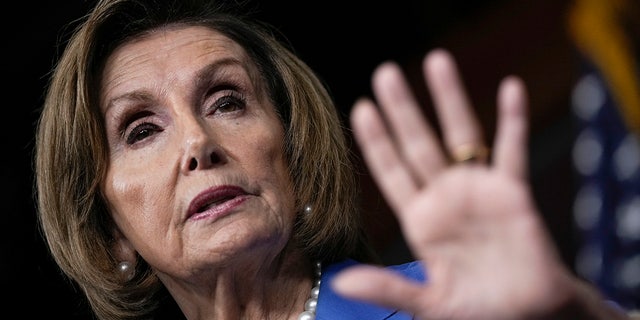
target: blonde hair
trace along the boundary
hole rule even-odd
[[[36,187],[40,225],[52,255],[63,272],[79,285],[99,319],[130,319],[151,318],[166,294],[165,289],[146,263],[138,263],[136,281],[123,281],[116,271],[117,262],[111,251],[113,222],[98,188],[108,165],[108,153],[102,119],[97,102],[98,78],[105,60],[115,47],[146,32],[171,24],[202,25],[215,29],[243,46],[260,71],[265,89],[279,113],[286,133],[285,152],[295,189],[298,210],[302,213],[304,205],[311,204],[313,208],[311,215],[300,214],[295,227],[295,240],[310,259],[331,262],[349,257],[365,261],[373,258],[361,225],[356,203],[357,195],[357,182],[352,164],[351,151],[340,116],[326,87],[316,74],[266,25],[244,19],[242,15],[211,1],[176,0],[172,1],[116,0],[102,0],[84,19],[72,35],[52,74],[38,125],[35,155]]]

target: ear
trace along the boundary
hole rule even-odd
[[[137,256],[136,251],[132,244],[120,230],[115,224],[112,229],[113,239],[114,239],[111,250],[114,257],[119,262],[128,262],[133,265],[135,265]]]

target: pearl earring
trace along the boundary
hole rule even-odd
[[[127,281],[131,280],[134,276],[135,271],[133,267],[130,262],[126,261],[121,261],[117,266],[118,271],[122,276]]]
[[[310,215],[312,211],[312,208],[310,204],[307,204],[304,208],[304,212],[306,215]]]

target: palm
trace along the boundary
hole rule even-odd
[[[373,87],[380,109],[379,113],[371,100],[362,99],[354,108],[352,119],[355,135],[374,178],[399,221],[405,238],[414,255],[427,264],[428,285],[414,284],[367,267],[351,274],[351,285],[337,286],[348,295],[403,309],[416,314],[422,319],[514,319],[553,307],[550,301],[558,301],[563,293],[554,289],[560,281],[567,281],[566,272],[559,262],[538,217],[526,183],[526,100],[524,88],[517,78],[508,78],[503,83],[498,95],[499,121],[491,161],[450,165],[447,154],[454,154],[461,148],[467,146],[481,147],[484,142],[479,125],[474,117],[452,60],[446,53],[439,51],[425,59],[425,74],[443,132],[444,141],[440,143],[437,136],[420,114],[419,108],[397,66],[390,64],[383,65],[374,73]]]
[[[549,256],[549,247],[522,184],[496,172],[482,168],[455,168],[443,174],[431,183],[429,187],[404,209],[404,218],[401,219],[405,237],[416,256],[427,263],[430,285],[420,288],[419,293],[426,303],[420,305],[424,310],[415,311],[426,319],[454,317],[458,319],[515,319],[517,315],[551,307],[546,304],[557,284],[552,284],[551,280],[562,275],[556,268],[555,256]],[[539,301],[539,305],[532,307],[530,301]],[[447,198],[452,201],[440,201]],[[431,211],[435,214],[423,214]]]

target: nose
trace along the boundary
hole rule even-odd
[[[224,155],[223,149],[215,140],[213,133],[209,132],[205,124],[200,123],[196,120],[185,124],[184,145],[184,155],[181,165],[182,171],[186,173],[198,170],[207,169],[222,164],[226,161]]]

